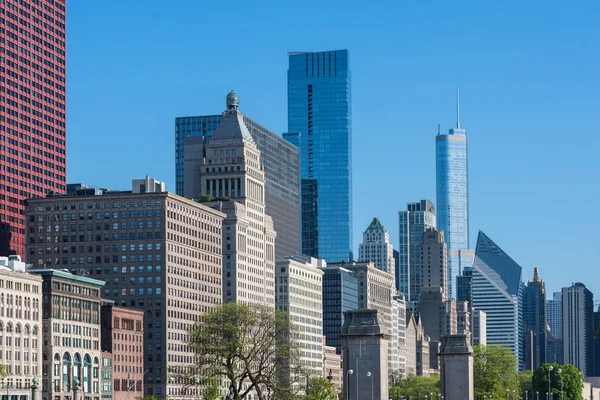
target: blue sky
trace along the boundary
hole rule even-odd
[[[599,195],[600,51],[599,2],[513,1],[502,2],[382,1],[367,3],[363,1],[259,1],[129,0],[125,1],[68,1],[68,79],[68,181],[118,189],[129,189],[130,180],[147,174],[167,182],[168,190],[174,190],[174,117],[220,113],[224,108],[225,96],[232,88],[239,94],[241,111],[275,132],[287,131],[286,51],[313,51],[349,48],[353,75],[353,107],[354,241],[355,251],[371,218],[378,215],[398,246],[397,212],[409,202],[435,198],[435,135],[439,123],[444,131],[455,125],[455,86],[461,86],[461,125],[468,130],[470,174],[471,246],[475,245],[477,230],[483,230],[523,267],[524,280],[533,278],[533,266],[538,266],[550,292],[580,280],[600,297]]]

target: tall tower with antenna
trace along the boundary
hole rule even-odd
[[[461,128],[460,119],[460,89],[457,88],[456,110],[457,114],[456,128],[450,129],[448,134],[437,134],[436,139],[436,190],[437,224],[438,230],[443,230],[448,252],[448,285],[447,292],[450,299],[456,299],[456,279],[464,267],[472,264],[472,253],[469,249],[469,217],[468,194],[468,158],[466,130]]]

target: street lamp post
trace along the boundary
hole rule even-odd
[[[371,372],[367,372],[367,377],[371,378],[371,400],[373,400],[374,392],[373,378]]]
[[[557,371],[559,375],[560,378],[561,390],[560,400],[563,400],[563,382],[562,375],[562,370],[560,367]]]
[[[548,399],[550,399],[551,389],[551,371],[553,370],[553,366],[551,365],[549,366],[548,375]]]
[[[351,369],[347,371],[347,380],[346,378],[347,383],[347,387],[345,391],[346,391],[346,399],[349,400],[350,400],[349,391],[349,384],[350,382],[349,375],[352,375],[354,371]],[[357,392],[357,396],[358,398],[358,394]]]
[[[509,400],[509,390],[507,387],[506,392],[506,400]]]

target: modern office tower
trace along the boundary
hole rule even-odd
[[[534,268],[534,281],[529,281],[524,289],[523,297],[524,347],[524,369],[534,371],[546,362],[546,330],[547,326],[546,317],[546,299],[545,282],[540,280],[538,268]]]
[[[2,357],[0,364],[6,367],[7,376],[2,378],[3,389],[5,393],[11,393],[5,397],[0,392],[0,397],[7,399],[32,400],[31,391],[32,377],[41,381],[42,377],[42,312],[42,279],[38,276],[30,274],[25,272],[25,263],[20,261],[20,256],[13,255],[9,257],[0,257],[0,338],[0,353]]]
[[[187,343],[188,328],[197,322],[200,315],[211,310],[222,301],[222,225],[225,215],[206,206],[167,192],[154,193],[108,192],[102,195],[58,196],[27,200],[26,209],[28,248],[28,261],[38,268],[68,269],[73,272],[106,281],[101,296],[115,301],[116,305],[145,311],[145,340],[144,385],[145,395],[183,397],[175,394],[183,390],[186,384],[169,378],[172,372],[168,369],[196,365]],[[185,394],[190,398],[196,398],[199,392],[190,387]]]
[[[416,375],[417,371],[417,362],[416,358],[417,344],[417,323],[415,319],[414,315],[410,315],[407,320],[406,333],[406,363],[405,376],[412,376]]]
[[[42,317],[44,328],[43,336],[44,346],[43,374],[42,393],[44,398],[59,400],[72,400],[72,384],[76,378],[79,382],[82,396],[89,400],[100,400],[100,387],[99,372],[102,355],[100,347],[100,334],[101,328],[100,319],[101,291],[105,281],[76,275],[59,270],[41,269],[29,271],[43,279],[42,288],[43,297],[42,306]]]
[[[320,268],[324,267],[324,260],[297,255],[284,260],[277,261],[275,278],[277,291],[276,302],[276,309],[287,313],[289,322],[295,326],[295,331],[294,335],[300,351],[299,365],[306,374],[317,376],[321,375],[323,370],[323,335],[322,280],[323,272]],[[306,377],[290,377],[288,382],[302,383],[300,387],[304,387]]]
[[[394,275],[395,273],[395,261],[393,255],[393,247],[389,241],[389,233],[383,226],[377,217],[376,219],[375,217],[363,234],[363,242],[359,246],[359,261],[369,261],[373,262],[376,268]]]
[[[340,265],[338,266],[328,266],[322,269],[324,273],[322,283],[323,289],[322,293],[323,309],[323,334],[326,338],[327,346],[335,347],[338,354],[341,354],[342,347],[342,343],[339,336],[342,332],[343,318],[343,312],[353,310],[359,309],[358,294],[358,279],[351,271]]]
[[[206,171],[201,175],[199,193],[223,200],[206,202],[205,204],[228,215],[223,223],[223,251],[225,274],[223,281],[223,302],[251,303],[275,307],[275,244],[276,235],[271,217],[265,213],[265,179],[263,166],[260,162],[261,155],[238,110],[238,99],[233,91],[228,97],[228,109],[224,112],[221,121],[211,137],[211,141],[205,145],[206,156],[203,160],[201,169]]]
[[[103,299],[101,303],[101,348],[104,358],[104,352],[112,353],[112,374],[114,382],[112,389],[114,400],[129,400],[143,397],[144,371],[144,311],[115,306],[115,301]]]
[[[277,234],[275,250],[277,261],[300,251],[300,195],[299,172],[299,150],[286,140],[244,115],[240,114],[247,130],[260,153],[260,163],[263,169],[264,177],[266,214],[272,217],[275,230]],[[203,168],[203,160],[208,157],[217,158],[206,152],[206,146],[228,111],[220,115],[176,118],[175,124],[176,154],[176,194],[190,198],[196,198],[201,192],[201,180],[207,171]],[[224,163],[233,158],[225,148],[223,154],[219,154],[218,161]],[[235,101],[237,110],[240,99],[232,91],[227,98]],[[223,165],[214,165],[217,169]]]
[[[472,291],[473,271],[473,267],[466,267],[462,269],[462,274],[457,277],[457,297],[456,295],[458,301],[468,301],[471,306],[472,302]]]
[[[551,336],[548,336],[547,341],[547,363],[553,363],[564,364],[564,357],[563,338],[555,338]]]
[[[553,298],[546,301],[547,322],[549,329],[549,336],[559,339],[562,338],[563,330],[563,323],[562,292],[553,292]]]
[[[563,354],[565,363],[574,365],[585,377],[592,376],[594,372],[593,344],[594,332],[593,294],[581,283],[576,283],[569,287],[562,288],[563,328]]]
[[[406,295],[402,292],[399,289],[399,284],[400,264],[400,256],[398,250],[393,250],[394,264],[394,273],[396,285],[396,290],[403,294],[404,299],[406,299]]]
[[[301,207],[302,211],[301,216],[302,253],[330,261],[350,261],[352,257],[352,123],[351,100],[351,75],[348,50],[318,52],[299,52],[289,53],[288,87],[288,132],[292,133],[284,136],[300,149]]]
[[[161,182],[146,175],[145,179],[136,179],[132,181],[132,189],[133,193],[157,193],[166,191],[166,186],[164,182]]]
[[[593,344],[594,364],[594,372],[593,376],[600,376],[600,304],[598,310],[594,312],[594,320],[593,324],[594,336]]]
[[[521,280],[521,266],[517,263],[484,233],[480,231],[478,237],[476,248],[473,275],[473,309],[486,312],[486,334],[487,344],[509,347],[515,356],[520,371],[523,367],[523,317],[522,312],[523,290],[523,284]]]
[[[486,313],[480,310],[471,310],[470,316],[471,320],[471,345],[483,345],[487,344],[487,336]]]
[[[421,272],[420,246],[422,242],[423,233],[428,229],[436,228],[436,218],[435,207],[431,201],[427,200],[422,200],[419,202],[407,204],[407,211],[399,211],[399,274],[396,275],[396,287],[405,297],[407,301],[418,301],[421,288],[421,280],[420,276]]]
[[[51,192],[64,193],[66,189],[66,0],[9,0],[0,2],[0,11],[3,17],[0,51],[2,55],[2,67],[0,74],[1,103],[0,134],[0,256],[15,254],[25,257],[25,238],[24,199],[34,197],[42,197]]]
[[[430,348],[430,338],[424,334],[423,325],[421,324],[419,318],[419,322],[417,322],[416,337],[416,375],[421,376],[430,376],[430,356],[429,352]]]
[[[449,298],[456,299],[455,279],[460,275],[462,267],[470,265],[463,262],[460,252],[469,249],[469,217],[468,194],[468,162],[466,130],[461,128],[459,99],[457,90],[457,127],[449,130],[448,134],[443,135],[438,132],[436,139],[436,186],[437,228],[444,232],[449,254],[448,259],[448,289]]]

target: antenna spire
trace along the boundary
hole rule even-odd
[[[460,89],[461,88],[457,87],[457,129],[460,129]]]

